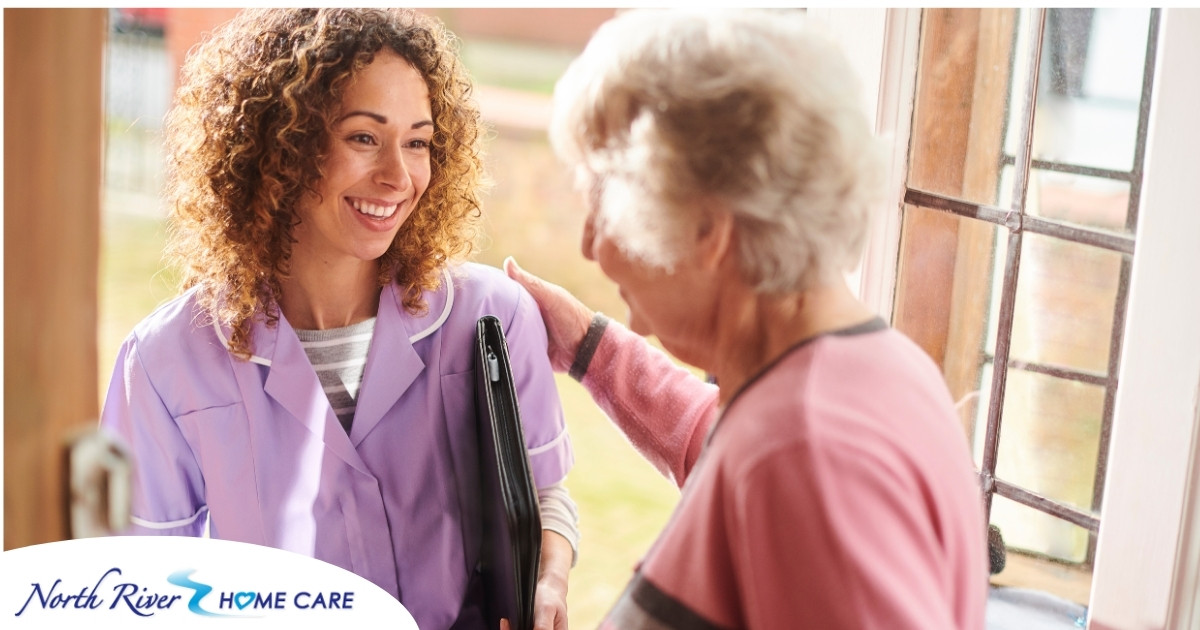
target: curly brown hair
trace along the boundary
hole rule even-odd
[[[242,359],[251,356],[250,322],[261,314],[270,326],[278,322],[281,281],[289,271],[296,203],[307,193],[316,194],[329,141],[331,124],[350,81],[386,46],[406,60],[426,79],[435,129],[430,154],[432,178],[420,202],[380,261],[380,287],[394,280],[404,289],[404,307],[417,314],[426,309],[422,292],[439,287],[441,266],[472,253],[481,215],[478,195],[485,183],[480,146],[483,127],[468,76],[458,57],[458,39],[436,19],[410,10],[302,9],[246,9],[191,51],[183,67],[175,102],[166,119],[166,199],[170,214],[166,259],[182,270],[182,291],[197,287],[199,303],[209,316],[231,328],[229,349]]]

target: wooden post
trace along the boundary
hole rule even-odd
[[[11,9],[4,9],[4,295],[5,338],[4,349],[4,549],[64,539],[67,535],[64,472],[64,441],[74,432],[95,423],[98,413],[96,333],[103,120],[102,79],[107,16],[105,9]]]
[[[1016,10],[949,9],[924,11],[921,70],[914,121],[909,181],[910,187],[995,205],[1009,72],[1007,63],[996,64],[1010,56]],[[991,254],[996,230],[994,226],[932,211],[905,212],[893,325],[914,339],[942,368],[953,397],[958,400],[977,390],[990,285]],[[964,428],[970,437],[973,427],[966,422]]]

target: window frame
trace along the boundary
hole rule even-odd
[[[1177,568],[1183,551],[1200,542],[1194,515],[1183,512],[1190,478],[1199,461],[1195,436],[1200,424],[1200,326],[1200,293],[1179,290],[1194,284],[1195,269],[1200,269],[1200,251],[1194,242],[1200,230],[1200,156],[1194,148],[1200,144],[1200,87],[1195,78],[1195,60],[1200,58],[1200,11],[1189,9],[1162,9],[1158,57],[1147,139],[1143,199],[1138,224],[1138,250],[1134,257],[1113,434],[1092,592],[1091,629],[1165,627],[1169,618],[1180,619],[1171,609],[1171,595],[1197,567]],[[1195,592],[1189,597],[1176,598],[1175,609],[1194,606]]]
[[[1193,64],[1200,55],[1200,10],[1162,9],[1145,163],[1146,169],[1126,318],[1107,474],[1089,605],[1089,627],[1098,630],[1150,627],[1182,628],[1200,614],[1194,591],[1200,580],[1200,483],[1189,483],[1200,469],[1200,327],[1200,292],[1181,291],[1200,266],[1200,250],[1194,241],[1200,233],[1200,138],[1199,97]],[[809,9],[847,50],[864,86],[877,134],[893,142],[888,179],[888,193],[869,238],[860,268],[848,278],[864,302],[890,321],[896,283],[897,257],[916,75],[921,9]]]

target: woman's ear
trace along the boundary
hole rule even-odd
[[[732,214],[726,210],[717,209],[708,213],[706,218],[698,228],[696,238],[696,250],[699,264],[703,269],[713,270],[719,267],[727,257],[733,254],[733,241],[735,226]]]

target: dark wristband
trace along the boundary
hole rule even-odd
[[[587,332],[581,341],[574,360],[568,373],[570,377],[578,381],[582,381],[607,326],[609,318],[600,312],[596,312],[592,319]]]

